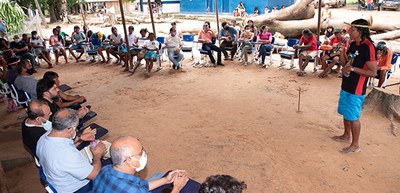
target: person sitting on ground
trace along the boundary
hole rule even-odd
[[[278,11],[276,6],[273,6],[273,10],[272,8],[271,13],[274,13]]]
[[[229,175],[215,175],[213,176],[209,176],[201,185],[201,187],[198,193],[242,193],[243,190],[247,188],[247,186],[244,181],[239,181],[233,177]]]
[[[14,84],[17,88],[18,89],[24,91],[28,93],[30,97],[34,99],[37,98],[36,88],[37,84],[37,81],[33,75],[32,77],[33,71],[32,66],[29,60],[23,60],[17,64],[17,70],[19,75],[15,80]]]
[[[59,63],[60,52],[64,57],[65,61],[65,63],[68,63],[68,58],[66,54],[66,52],[64,46],[65,43],[64,40],[60,34],[59,36],[59,32],[55,27],[53,30],[53,35],[51,35],[50,40],[50,44],[53,48],[53,50],[55,54],[55,60],[56,60],[55,64],[58,65]]]
[[[241,0],[236,8],[238,11],[238,15],[242,17],[244,17],[246,15],[246,11],[244,5],[242,1]]]
[[[302,31],[302,36],[298,45],[294,45],[293,48],[296,49],[300,49],[302,50],[299,55],[298,63],[300,68],[298,72],[297,73],[298,76],[306,76],[305,68],[306,68],[311,58],[315,58],[318,53],[317,42],[316,38],[312,32],[308,29],[306,29]],[[305,59],[304,61],[302,60]]]
[[[31,38],[30,43],[34,53],[37,57],[40,57],[47,62],[48,66],[48,68],[52,68],[53,66],[53,64],[51,62],[50,52],[49,52],[46,47],[46,43],[39,35],[38,37],[37,31],[32,31],[31,34],[32,37]]]
[[[55,81],[47,79],[40,79],[37,83],[36,92],[37,90],[37,95],[38,99],[40,99],[46,102],[50,108],[51,111],[53,115],[49,118],[51,119],[54,114],[61,109],[59,105],[57,103],[59,95],[59,90],[55,82]],[[82,107],[78,109],[79,117],[80,118],[81,118],[85,116],[89,111],[90,110],[86,107]]]
[[[323,26],[323,23],[326,23],[327,26],[329,26],[329,22],[332,17],[332,14],[330,9],[329,11],[329,7],[330,6],[326,5],[325,4],[324,9],[322,12],[321,26]]]
[[[146,76],[149,76],[151,72],[153,66],[153,62],[158,60],[159,55],[159,42],[157,41],[154,33],[149,33],[149,40],[144,43],[143,47],[146,51],[145,58],[144,56],[146,63]],[[158,68],[157,71],[159,70]]]
[[[110,192],[119,193],[131,192],[140,193],[155,192],[159,193],[163,192],[173,184],[172,190],[167,191],[173,193],[178,193],[183,189],[191,189],[185,192],[197,192],[200,186],[199,184],[193,181],[189,181],[186,171],[182,170],[174,170],[165,175],[161,178],[154,180],[142,180],[133,174],[144,169],[147,163],[147,154],[143,146],[138,139],[128,136],[117,138],[112,144],[110,149],[112,162],[114,164],[103,167],[96,178],[93,183],[93,191],[96,193],[106,193]]]
[[[249,16],[254,17],[259,15],[259,11],[257,7],[255,5],[253,12],[253,14]]]
[[[100,141],[94,146],[90,145],[90,149],[93,155],[92,165],[77,149],[74,144],[74,140],[77,134],[76,129],[78,125],[79,121],[78,113],[72,109],[62,109],[54,114],[54,117],[52,123],[52,130],[42,135],[37,143],[36,154],[48,182],[59,192],[88,192],[92,190],[92,180],[95,179],[101,168],[101,159],[106,151],[105,145]],[[92,140],[94,140],[94,135],[92,135]]]
[[[199,32],[198,36],[198,40],[201,44],[202,42],[202,49],[208,52],[208,55],[212,64],[213,64],[215,68],[218,65],[224,66],[221,61],[221,49],[214,44],[212,42],[212,38],[215,38],[216,36],[212,30],[210,28],[210,24],[207,20],[203,25],[203,27],[201,31]],[[217,52],[217,64],[212,53],[211,50],[213,50]]]
[[[93,33],[92,36],[90,36],[89,40],[93,49],[97,50],[97,53],[101,56],[102,60],[101,63],[106,63],[105,56],[104,58],[103,50],[106,48],[104,44],[103,46],[103,43],[106,39],[105,35],[104,35],[100,32],[95,32],[97,33]],[[93,42],[97,42],[96,41],[101,44],[98,45],[93,45]]]
[[[257,37],[257,42],[263,43],[260,46],[259,50],[259,54],[258,57],[261,57],[261,63],[263,67],[266,67],[265,60],[265,59],[267,52],[271,52],[272,48],[272,34],[268,31],[268,27],[264,25],[264,26],[261,27],[261,32]]]
[[[84,96],[76,95],[70,95],[65,93],[61,91],[58,92],[58,97],[55,101],[56,104],[61,108],[71,108],[77,110],[81,108],[81,104],[85,102],[86,102],[86,98]],[[55,72],[51,71],[47,71],[43,76],[43,79],[53,80],[57,86],[58,88],[60,85],[59,75]]]
[[[386,72],[392,68],[392,63],[391,63],[393,55],[393,52],[387,47],[385,42],[381,41],[382,42],[378,42],[376,47],[377,47],[378,62],[377,78],[379,79],[378,86],[379,87],[381,87],[383,84],[385,80]]]
[[[181,40],[179,36],[177,36],[176,31],[177,30],[173,27],[171,27],[170,31],[170,35],[166,38],[165,45],[167,46],[167,50],[169,59],[173,64],[173,69],[180,69],[181,65],[178,63],[181,62],[184,56],[182,51],[181,50],[183,45]]]
[[[84,50],[83,43],[87,42],[86,41],[86,37],[84,33],[80,31],[80,27],[78,26],[74,26],[74,30],[71,36],[71,40],[72,44],[71,49],[80,52],[80,55],[77,57],[73,57],[75,58],[78,63],[79,61],[79,60],[82,56],[84,54]]]
[[[322,66],[323,72],[322,72],[318,75],[321,79],[325,77],[329,74],[333,67],[338,62],[339,62],[340,51],[339,51],[342,46],[345,52],[348,46],[348,42],[343,35],[342,30],[340,29],[335,29],[334,33],[334,37],[332,37],[329,44],[332,48],[331,52],[328,53],[324,55],[320,58],[320,62]],[[338,65],[338,68],[333,72],[339,73],[340,69],[340,65]],[[327,63],[327,60],[331,60],[330,64]]]
[[[36,62],[34,56],[30,51],[27,44],[25,42],[21,41],[18,35],[15,35],[14,37],[14,41],[10,43],[10,47],[15,54],[17,58],[21,59],[28,59],[32,65],[33,71],[34,72],[36,72],[35,68],[36,64]]]
[[[264,10],[264,14],[266,14],[270,13],[269,7],[267,6],[265,6]]]
[[[230,25],[226,22],[222,22],[222,28],[220,32],[220,39],[222,39],[223,40],[221,44],[220,45],[221,50],[224,55],[224,59],[227,60],[229,59],[228,54],[226,50],[226,47],[232,47],[231,53],[230,60],[233,60],[236,52],[237,50],[237,42],[236,44],[237,37],[237,33],[238,33],[234,27],[228,26]]]
[[[250,42],[253,40],[254,32],[253,34],[250,30],[250,26],[246,24],[244,33],[242,33],[241,40],[242,38],[243,42],[241,46],[240,45],[241,54],[241,58],[245,57],[244,58],[244,64],[247,65],[249,64],[248,59],[248,52],[251,48],[252,50],[253,44]]]
[[[175,27],[176,33],[176,35],[180,38],[182,39],[183,38],[183,34],[177,27],[177,26],[176,22],[172,22],[171,25],[174,29]]]
[[[112,27],[111,29],[112,33],[109,42],[110,40],[110,48],[109,46],[106,50],[107,56],[107,63],[109,63],[111,59],[110,56],[110,54],[114,56],[117,60],[116,59],[115,64],[121,63],[120,62],[121,59],[122,61],[122,57],[120,49],[119,49],[123,42],[123,38],[122,38],[121,34],[119,34],[117,29],[116,27]]]
[[[324,33],[325,37],[325,40],[330,40],[331,36],[332,38],[334,34],[334,30],[333,26],[328,26],[325,31],[325,35]]]

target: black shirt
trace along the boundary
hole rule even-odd
[[[26,120],[28,119],[25,119],[22,123],[22,138],[24,145],[26,145],[29,149],[35,155],[37,143],[39,139],[42,135],[46,133],[46,131],[43,127],[39,126],[27,126],[26,124]]]
[[[10,44],[10,48],[12,49],[16,48],[17,49],[21,49],[25,47],[26,46],[28,45],[25,42],[21,41],[17,42],[19,43],[11,42]],[[15,54],[19,56],[22,55],[23,55],[29,52],[29,50],[24,50],[26,51],[23,51],[15,53]]]
[[[356,54],[356,56],[352,62],[352,66],[357,68],[368,69],[366,63],[369,61],[376,61],[376,56],[375,47],[369,39],[365,39],[365,40],[361,42],[357,45],[355,41],[351,43],[347,52],[347,55]],[[350,72],[350,76],[348,77],[343,76],[341,88],[345,91],[352,94],[359,95],[366,95],[366,90],[368,79],[368,77],[360,75],[354,72]]]
[[[59,109],[60,111],[60,107],[55,103],[55,100],[53,100],[53,103],[49,102],[48,100],[43,98],[42,100],[43,100],[47,103],[49,107],[51,112],[52,112],[52,114],[49,119],[51,122],[52,120],[54,115]]]

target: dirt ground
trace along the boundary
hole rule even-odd
[[[109,134],[104,138],[111,142],[119,136],[131,135],[140,139],[149,154],[149,160],[145,170],[138,174],[145,179],[157,171],[166,171],[170,169],[186,169],[194,180],[202,182],[207,176],[217,174],[228,174],[246,182],[248,189],[244,192],[255,193],[293,193],[304,192],[317,193],[326,192],[393,193],[400,192],[400,162],[399,138],[392,135],[389,130],[390,123],[383,115],[370,111],[363,111],[361,118],[362,127],[360,140],[362,152],[346,155],[338,151],[349,144],[335,142],[329,138],[343,133],[342,117],[336,112],[341,80],[333,76],[322,79],[311,73],[312,63],[308,69],[309,75],[305,77],[297,77],[295,72],[277,67],[280,60],[278,55],[274,54],[274,64],[266,70],[258,65],[243,66],[236,61],[224,61],[226,67],[193,69],[187,53],[183,70],[178,72],[168,69],[168,62],[163,63],[164,68],[159,72],[154,72],[150,78],[144,78],[144,71],[142,67],[132,76],[120,72],[121,68],[113,64],[63,63],[52,69],[60,75],[60,80],[73,88],[70,92],[84,95],[98,116],[92,121],[109,129]],[[0,160],[4,161],[20,158],[28,159],[29,155],[22,147],[20,126],[24,112],[7,113],[5,105],[0,105]],[[40,183],[34,163],[30,162],[5,173],[10,192],[45,192]],[[299,87],[301,90],[301,112],[297,112]],[[44,65],[34,77],[40,78],[46,70]],[[399,86],[386,88],[389,92],[398,93]],[[395,76],[388,83],[400,82],[399,77]],[[386,16],[374,21],[383,22]],[[167,28],[170,24],[158,24]],[[347,11],[346,13],[357,14],[358,12]],[[393,17],[400,12],[391,12]],[[196,54],[196,60],[200,57]]]

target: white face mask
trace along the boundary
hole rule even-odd
[[[145,151],[143,151],[143,153],[140,159],[139,158],[139,162],[140,166],[137,168],[136,169],[137,173],[138,172],[144,169],[147,163],[147,155]]]
[[[15,43],[19,43],[20,40],[19,39],[15,39],[14,41]]]
[[[47,131],[53,130],[52,129],[52,122],[51,122],[47,120],[45,121],[47,122],[41,123],[41,124],[43,128]]]
[[[77,135],[76,130],[77,129],[73,128],[74,133],[72,137],[69,138],[72,140],[74,140],[76,136]]]
[[[247,31],[247,33],[251,31],[249,30],[245,30],[246,33]]]

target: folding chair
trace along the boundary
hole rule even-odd
[[[14,100],[15,103],[20,106],[27,107],[29,102],[31,101],[31,98],[27,92],[16,89],[16,88],[12,83],[11,86],[11,95]]]
[[[207,51],[202,49],[202,43],[198,42],[196,43],[198,44],[196,44],[201,56],[200,60],[196,62],[194,62],[192,66],[195,67],[204,67],[202,66],[207,67],[212,66],[211,64],[205,61],[205,56],[208,56],[208,52]],[[212,44],[215,44],[217,39],[216,38],[212,38]],[[199,47],[200,44],[200,49]]]
[[[9,87],[8,83],[6,83],[0,80],[0,88],[1,86],[0,90],[0,94],[5,95],[11,94],[11,92],[12,92],[10,87]]]
[[[296,50],[294,50],[293,46],[298,44],[299,42],[299,40],[297,39],[289,38],[288,40],[287,47],[286,51],[280,51],[279,54],[281,58],[281,62],[279,67],[281,67],[285,66],[284,61],[284,59],[290,59],[291,61],[291,65],[289,69],[293,69],[294,67],[294,59],[297,58]]]
[[[183,41],[182,52],[191,52],[191,56],[190,60],[193,61],[194,59],[194,54],[193,50],[194,44],[194,35],[190,34],[186,35],[183,35]]]

